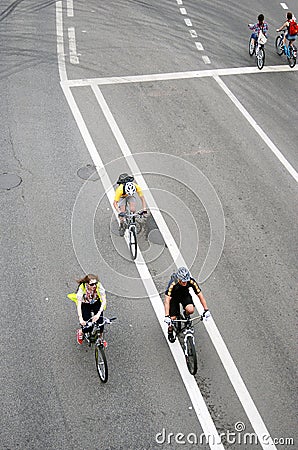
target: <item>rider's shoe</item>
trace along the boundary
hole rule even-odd
[[[122,223],[119,227],[119,234],[122,238],[124,235],[125,230],[123,225]]]
[[[83,334],[81,330],[82,329],[78,329],[76,333],[77,339],[77,343],[80,345],[82,345],[83,341]]]
[[[174,335],[173,330],[169,331],[168,332],[168,340],[172,343],[174,343],[176,339]]]

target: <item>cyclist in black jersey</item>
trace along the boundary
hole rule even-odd
[[[182,305],[186,316],[194,313],[194,304],[189,289],[192,288],[199,299],[204,309],[203,317],[207,318],[210,317],[210,313],[208,309],[206,301],[196,280],[191,277],[188,269],[184,267],[180,267],[177,272],[178,273],[173,274],[165,292],[165,299],[164,303],[165,313],[165,317],[164,321],[168,324],[168,338],[170,342],[174,342],[175,338],[173,332],[173,328],[171,324],[171,320],[175,320],[180,312],[180,304]]]

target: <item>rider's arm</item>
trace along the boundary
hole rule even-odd
[[[123,185],[119,185],[116,189],[115,191],[115,195],[113,205],[115,209],[119,212],[120,212],[120,210],[118,204],[119,201],[123,192]]]
[[[284,29],[288,26],[288,22],[286,21],[281,27],[277,29],[278,32],[282,31]]]
[[[77,306],[77,311],[80,324],[83,320],[82,313],[82,301],[78,299]]]
[[[165,312],[165,316],[169,316],[170,307],[170,303],[171,297],[167,295],[165,295],[164,306]]]
[[[206,301],[201,291],[198,295],[197,293],[197,295],[204,309],[205,310],[209,309],[208,308]]]

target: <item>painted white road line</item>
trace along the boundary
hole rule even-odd
[[[197,38],[198,36],[196,31],[192,29],[193,30],[189,30],[190,34],[192,38]]]
[[[211,64],[210,58],[206,55],[204,55],[203,54],[202,59],[205,64]]]
[[[195,43],[197,50],[202,51],[204,51],[203,45],[199,42],[195,42]]]
[[[234,362],[231,366],[230,362],[233,361],[213,319],[208,322],[204,321],[207,330],[212,342],[216,349],[222,362],[225,361],[224,366],[236,393],[253,427],[261,442],[264,435],[269,435],[268,431],[249,393],[246,388]],[[172,257],[177,267],[186,265],[184,260],[171,233],[158,209],[158,208],[143,176],[139,174],[138,180],[146,192],[146,199],[150,210]],[[119,128],[106,102],[102,93],[98,87],[93,85],[92,89],[114,136],[123,154],[132,173],[141,173]],[[271,438],[267,440],[269,444],[263,447],[265,449],[276,449]],[[202,314],[203,308],[199,301],[196,301],[196,309]],[[236,369],[238,376],[235,376]]]
[[[67,16],[70,17],[74,17],[73,2],[73,0],[67,0]]]
[[[69,80],[65,80],[66,85],[73,87],[80,86],[104,85],[115,84],[137,83],[157,81],[165,81],[196,78],[220,76],[240,75],[251,74],[257,74],[261,76],[265,73],[275,73],[293,71],[293,72],[298,71],[298,65],[291,69],[288,65],[278,65],[276,66],[265,66],[261,71],[255,66],[234,68],[218,69],[214,69],[195,71],[179,72],[142,75],[126,75],[119,77],[113,77],[91,78]]]
[[[185,8],[180,8],[180,11],[182,15],[187,15],[187,12]]]
[[[183,1],[181,0],[177,0],[177,4],[180,5],[184,4],[183,3]]]
[[[163,323],[164,311],[162,300],[159,295],[150,273],[140,251],[135,261],[136,266],[160,325],[164,334],[189,396],[198,419],[205,435],[211,437],[209,446],[213,450],[224,450],[221,440],[195,379],[188,371],[185,361],[185,357],[182,349],[178,341],[173,345],[168,342],[167,337],[167,326]],[[70,88],[61,83],[63,91],[81,134],[102,182],[110,203],[112,210],[117,218],[116,212],[113,207],[114,191],[112,183],[107,173],[82,116],[73,96]]]
[[[190,19],[189,18],[185,18],[184,20],[185,24],[189,27],[192,27],[192,23]]]
[[[62,1],[57,1],[56,4],[56,24],[57,46],[57,50],[58,68],[61,82],[62,81],[63,82],[67,80],[66,68],[65,61],[64,47],[63,28],[63,18]]]
[[[271,140],[256,122],[253,118],[244,107],[237,98],[230,90],[222,80],[217,76],[213,76],[216,81],[228,96],[243,115],[250,124],[255,130],[270,149],[275,155],[290,174],[294,178],[297,183],[298,181],[298,174],[291,164],[287,160],[282,154]]]
[[[74,27],[69,27],[68,30],[69,48],[70,58],[70,62],[73,64],[79,64],[79,60],[76,48],[75,29]]]
[[[286,3],[280,3],[281,7],[286,10],[288,9],[288,5],[287,7]]]

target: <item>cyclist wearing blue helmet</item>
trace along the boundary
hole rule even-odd
[[[183,307],[185,315],[190,315],[194,313],[194,304],[189,289],[192,288],[198,297],[204,309],[203,317],[207,318],[210,317],[210,313],[208,309],[206,301],[196,280],[190,276],[189,270],[185,267],[180,267],[177,272],[178,273],[173,274],[165,292],[165,299],[164,303],[165,313],[165,317],[164,321],[168,324],[168,338],[170,342],[174,342],[175,338],[173,332],[173,328],[171,324],[171,320],[175,320],[180,312],[180,303]]]

